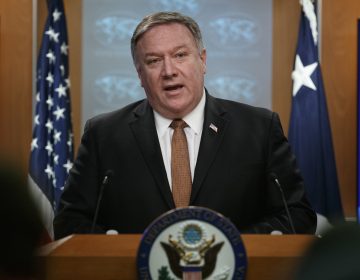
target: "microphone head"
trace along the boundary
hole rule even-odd
[[[269,173],[269,178],[274,181],[278,179],[278,177],[274,172],[270,172],[272,173]]]
[[[105,173],[105,176],[103,177],[112,177],[114,175],[114,171],[112,169],[108,169]]]
[[[105,173],[102,183],[103,186],[107,184],[114,174],[113,170],[112,169],[108,169]]]
[[[272,171],[269,175],[270,180],[274,182],[280,189],[281,193],[282,191],[282,189],[280,183],[278,179],[278,176],[273,172]]]

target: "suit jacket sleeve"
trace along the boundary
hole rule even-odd
[[[287,140],[284,135],[278,115],[272,112],[272,117],[268,140],[266,174],[268,174],[266,190],[267,190],[266,209],[267,209],[265,217],[260,221],[244,229],[243,232],[250,233],[270,233],[274,230],[279,230],[284,233],[293,233],[290,225],[289,218],[286,213],[281,197],[280,191],[273,178],[270,174],[272,173],[276,175],[282,187],[296,233],[306,233],[311,234],[315,233],[316,227],[316,215],[306,198],[303,179],[297,166],[295,157]]]
[[[78,152],[78,155],[73,167],[70,172],[60,203],[59,212],[54,221],[54,228],[55,238],[57,239],[73,233],[87,233],[91,232],[92,223],[96,206],[98,196],[99,188],[101,184],[101,178],[103,171],[99,170],[97,162],[97,154],[95,138],[91,136],[91,121],[88,121],[85,126],[84,132]],[[94,231],[96,233],[102,233],[105,231],[97,225]]]

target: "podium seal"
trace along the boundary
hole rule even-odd
[[[139,246],[137,256],[138,279],[168,280],[181,279],[195,280],[200,279],[214,279],[218,280],[233,279],[245,279],[247,262],[245,249],[238,230],[229,220],[220,214],[212,210],[201,207],[190,206],[186,208],[179,208],[168,212],[164,214],[151,223],[144,233]]]

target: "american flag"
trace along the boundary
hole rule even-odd
[[[302,8],[297,48],[296,52],[294,70],[292,73],[293,84],[292,101],[292,107],[289,132],[289,139],[295,154],[304,179],[307,195],[315,211],[323,216],[319,216],[319,219],[326,216],[330,221],[343,220],[343,211],[340,196],[338,180],[329,119],[318,54],[318,41],[317,22],[314,4],[311,0],[300,0]]]
[[[45,226],[50,236],[53,236],[53,228],[52,224],[54,215],[57,209],[59,200],[66,180],[73,163],[73,139],[71,117],[70,94],[70,84],[68,66],[68,46],[66,22],[62,0],[53,0],[48,2],[48,15],[43,34],[41,46],[38,57],[37,65],[36,90],[36,109],[33,124],[33,135],[31,143],[31,152],[29,170],[29,179],[31,187],[35,195],[43,216]]]

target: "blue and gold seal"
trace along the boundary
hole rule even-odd
[[[192,275],[190,279],[245,279],[247,262],[245,249],[238,230],[229,219],[214,211],[206,208],[191,206],[191,207],[175,209],[168,212],[156,219],[145,231],[138,250],[137,261],[138,273],[139,279],[183,279],[183,275]]]

